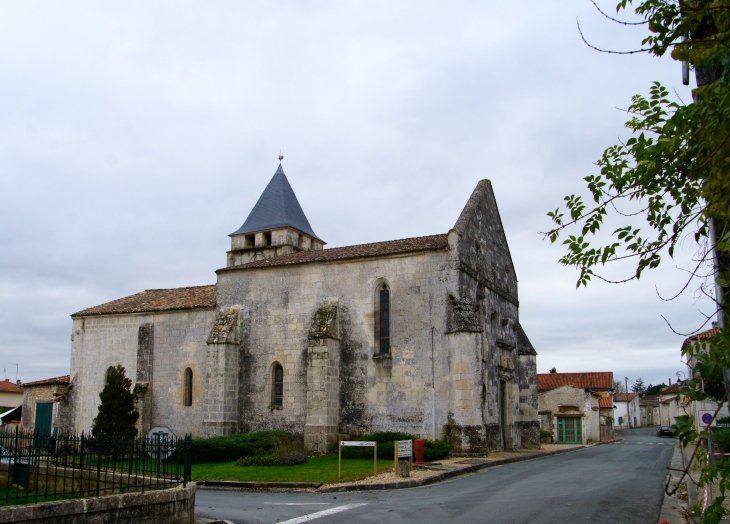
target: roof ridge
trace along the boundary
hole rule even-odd
[[[361,244],[318,250],[301,251],[289,254],[250,262],[220,269],[215,273],[252,268],[270,267],[288,265],[375,257],[414,252],[427,251],[448,248],[448,234],[441,234]],[[385,248],[380,250],[372,248]]]
[[[165,291],[172,290],[189,289],[193,289],[211,287],[215,287],[217,284],[207,284],[209,285],[189,286],[184,286],[172,288],[154,288],[146,289],[140,293],[152,291]]]

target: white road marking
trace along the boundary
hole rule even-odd
[[[278,524],[299,524],[344,511],[367,505],[367,503],[359,503],[355,504],[350,504],[328,509],[300,517],[280,522]]]
[[[313,502],[305,503],[282,503],[270,502],[266,502],[263,504],[270,505],[277,505],[296,506],[317,505],[331,505],[332,503]]]

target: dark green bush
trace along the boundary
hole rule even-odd
[[[292,438],[290,433],[282,431],[263,431],[252,433],[240,434],[192,440],[192,463],[233,462],[240,458],[251,457],[257,453],[270,454],[273,450],[277,439]]]
[[[377,442],[378,459],[387,460],[394,460],[394,442],[400,440],[417,440],[417,436],[407,434],[394,432],[378,432],[372,434],[363,436],[356,439],[358,441],[373,441]],[[450,451],[450,444],[443,442],[426,440],[424,444],[425,449],[424,460],[429,461],[440,460],[446,457]],[[342,447],[342,454],[343,458],[352,458],[373,459],[373,449],[364,447]]]
[[[445,442],[426,440],[424,444],[425,449],[424,456],[424,461],[429,462],[441,460],[447,457],[450,452],[451,448],[449,444]]]
[[[281,454],[276,452],[265,455],[261,454],[238,459],[235,464],[242,467],[251,466],[286,466],[297,465],[305,463],[308,457],[305,453],[295,451]]]
[[[251,466],[277,466],[281,465],[281,461],[279,457],[276,453],[274,453],[267,455],[257,455],[240,458],[236,461],[237,465],[242,467]]]
[[[718,451],[722,453],[730,453],[730,428],[720,428],[712,431],[712,437],[715,445]],[[724,423],[723,421],[718,423]]]

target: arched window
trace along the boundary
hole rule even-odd
[[[186,368],[184,374],[184,381],[183,404],[185,406],[192,406],[193,398],[193,373],[191,368]]]
[[[388,284],[384,283],[377,288],[375,300],[376,302],[376,345],[378,354],[386,354],[390,352],[390,290]]]
[[[282,366],[278,363],[274,363],[272,370],[272,407],[283,407],[283,396],[284,374]]]

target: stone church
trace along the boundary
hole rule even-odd
[[[519,322],[517,279],[490,181],[480,180],[453,228],[444,234],[327,249],[310,225],[280,165],[243,225],[233,233],[225,267],[217,270],[215,285],[170,289],[152,289],[72,314],[71,387],[65,397],[64,431],[89,431],[109,367],[122,364],[139,391],[140,432],[165,425],[178,435],[209,436],[281,428],[303,436],[306,448],[314,453],[331,451],[339,438],[350,438],[376,431],[396,431],[449,441],[457,451],[475,452],[540,445],[535,352]]]

